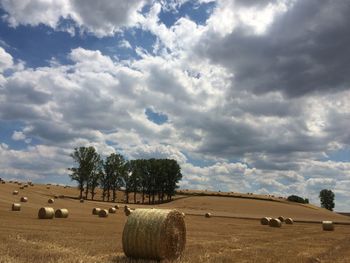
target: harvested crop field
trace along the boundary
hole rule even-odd
[[[350,262],[350,225],[350,217],[339,215],[311,205],[302,205],[281,200],[269,201],[230,197],[208,196],[177,196],[175,201],[165,204],[152,206],[131,204],[130,208],[175,208],[186,214],[185,221],[187,229],[187,243],[183,257],[176,262]],[[0,185],[0,262],[40,262],[44,263],[55,262],[135,262],[124,257],[122,246],[122,231],[127,218],[121,208],[104,219],[91,214],[93,207],[108,209],[116,204],[98,201],[87,201],[83,202],[69,197],[77,197],[78,193],[77,189],[51,185],[49,190],[45,185],[37,185],[20,190],[18,185],[8,183]],[[47,200],[55,195],[62,196],[49,205],[55,209],[66,208],[69,212],[69,217],[41,220],[37,218],[39,208],[47,206]],[[260,217],[272,217],[283,216],[293,218],[294,225],[283,224],[281,228],[274,228],[260,224]],[[321,221],[330,220],[337,223],[334,231],[322,231]],[[21,195],[28,197],[28,202],[21,204],[21,211],[11,211],[12,203],[18,202]],[[12,195],[13,190],[19,190],[20,196]],[[208,212],[212,213],[209,219],[203,215]]]

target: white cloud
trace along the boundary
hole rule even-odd
[[[13,60],[12,56],[8,53],[1,47],[0,48],[0,73],[1,73],[6,69],[11,68],[13,65]]]

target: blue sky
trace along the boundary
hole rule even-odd
[[[74,165],[69,155],[74,147],[92,145],[104,156],[117,151],[128,159],[141,158],[174,158],[181,164],[183,175],[182,188],[261,193],[285,196],[295,194],[308,198],[317,205],[319,191],[327,187],[336,193],[336,210],[349,212],[350,162],[350,106],[349,75],[350,36],[347,14],[349,7],[345,0],[321,3],[315,0],[307,1],[177,0],[119,1],[83,2],[79,0],[64,0],[57,2],[0,0],[0,173],[3,178],[69,184],[67,167]]]

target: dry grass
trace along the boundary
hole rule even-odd
[[[221,197],[191,197],[155,207],[174,208],[186,212],[187,243],[184,255],[178,262],[185,263],[199,262],[203,263],[222,262],[257,262],[261,263],[274,262],[290,263],[298,262],[303,263],[320,262],[324,263],[343,262],[349,262],[350,254],[350,225],[336,225],[335,231],[322,231],[322,224],[299,223],[295,221],[293,225],[284,225],[280,228],[273,228],[261,225],[259,220],[248,220],[216,217],[216,215],[230,215],[235,216],[248,215],[252,217],[275,216],[283,215],[294,219],[317,220],[350,221],[347,217],[341,216],[319,209],[297,205],[279,204],[254,200],[236,199]],[[122,252],[122,231],[127,218],[122,211],[116,213],[103,220],[91,215],[92,208],[98,206],[104,209],[111,207],[112,203],[106,203],[87,201],[82,204],[77,200],[67,198],[58,200],[52,205],[55,209],[65,207],[71,212],[66,220],[39,220],[36,215],[39,208],[46,205],[48,196],[64,194],[66,196],[77,196],[77,189],[52,186],[49,190],[44,186],[36,185],[23,190],[30,202],[22,204],[21,212],[9,212],[11,204],[19,198],[11,194],[16,185],[7,183],[0,185],[1,200],[0,205],[0,263],[21,263],[28,262],[49,263],[56,262],[67,263],[82,262],[86,263],[95,262],[150,262],[148,261],[133,261],[125,258]],[[203,210],[213,212],[214,216],[209,220],[203,217]],[[262,213],[250,212],[254,203],[248,201],[254,201],[256,209]],[[270,211],[271,215],[265,212]]]

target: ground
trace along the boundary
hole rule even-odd
[[[284,199],[267,197],[249,195],[214,193],[221,196],[207,196],[197,192],[198,196],[188,195],[178,195],[175,201],[165,204],[152,206],[144,205],[130,205],[135,208],[141,207],[174,208],[186,213],[187,243],[184,255],[178,262],[309,262],[350,262],[350,224],[350,217],[330,212],[312,205],[305,205],[289,202]],[[17,184],[8,183],[0,185],[0,263],[11,262],[35,262],[42,263],[59,262],[63,263],[78,262],[145,262],[128,260],[123,253],[121,239],[123,228],[127,218],[121,209],[105,218],[100,218],[92,215],[91,211],[94,207],[107,208],[112,207],[114,203],[95,201],[87,201],[80,203],[78,199],[68,198],[78,196],[77,189],[58,186],[35,185],[21,190]],[[67,208],[70,216],[66,219],[41,220],[37,218],[38,209],[43,206],[50,206],[56,208]],[[258,219],[265,216],[275,217],[280,216],[291,217],[298,222],[293,225],[283,225],[280,229],[261,225]],[[322,231],[320,220],[332,220],[339,223],[332,232]],[[21,196],[28,196],[28,203],[23,203],[21,212],[11,212],[12,202],[18,202]],[[47,200],[55,195],[64,195],[66,198],[56,198],[54,204],[48,204]],[[204,212],[211,212],[214,217],[204,218]],[[20,195],[12,195],[12,190],[18,190]],[[119,192],[118,199],[123,196]]]

